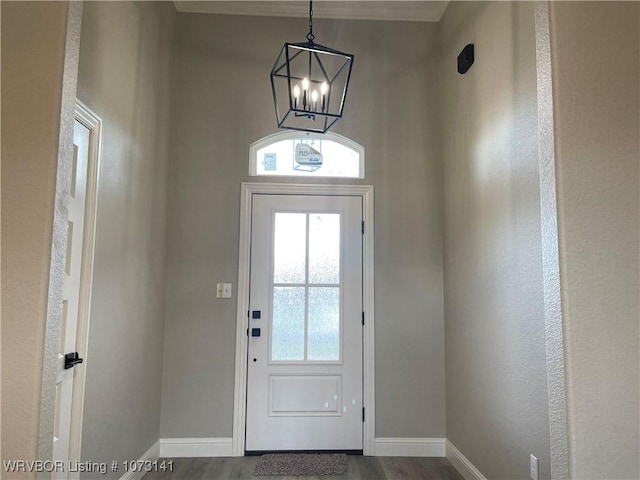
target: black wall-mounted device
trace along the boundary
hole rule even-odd
[[[467,44],[463,49],[457,58],[457,66],[459,74],[465,74],[474,63],[474,44]]]

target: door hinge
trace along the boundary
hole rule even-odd
[[[363,407],[362,410],[362,421],[365,422],[365,407]]]
[[[362,315],[362,324],[364,327],[365,323],[365,313],[363,310]]]
[[[363,235],[365,232],[365,223],[363,220],[361,224],[361,229]]]
[[[249,328],[247,328],[246,333],[247,336],[249,336]]]

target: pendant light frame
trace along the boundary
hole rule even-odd
[[[309,29],[306,42],[296,43],[285,43],[271,71],[271,84],[278,128],[319,133],[325,133],[342,117],[354,59],[354,55],[346,53],[315,43],[313,31],[313,6],[310,0]],[[309,85],[307,89],[299,90],[304,81]],[[317,94],[317,88],[321,88],[322,94]],[[312,92],[315,96],[315,101],[311,99]],[[298,97],[302,92],[303,98]],[[311,89],[315,86],[315,92]],[[297,91],[298,96],[293,93]]]

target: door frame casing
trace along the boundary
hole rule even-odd
[[[102,122],[101,118],[77,98],[73,118],[89,130],[89,147],[87,167],[87,179],[82,253],[79,304],[76,350],[84,357],[84,363],[74,367],[77,371],[74,376],[69,455],[69,461],[79,462],[81,458],[81,448],[82,428],[86,374],[86,365],[88,357],[88,345],[94,263],[96,232],[98,192]],[[78,478],[77,472],[69,477]]]
[[[374,187],[369,185],[331,185],[309,184],[255,183],[242,182],[241,189],[240,226],[237,298],[237,316],[233,427],[232,456],[244,456],[246,434],[247,366],[248,343],[247,338],[249,301],[251,229],[252,196],[258,194],[270,195],[358,196],[362,198],[364,228],[363,239],[363,310],[365,314],[365,323],[363,327],[363,401],[366,413],[363,425],[363,455],[374,455],[375,437],[375,402],[374,307]]]

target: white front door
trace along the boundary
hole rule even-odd
[[[362,197],[343,196],[254,195],[252,206],[250,301],[249,320],[246,437],[246,451],[304,450],[362,450],[363,419],[362,316]]]

